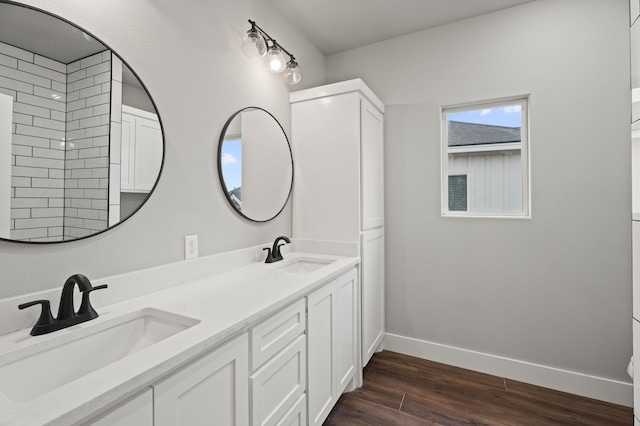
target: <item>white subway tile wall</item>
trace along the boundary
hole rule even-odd
[[[15,240],[34,241],[59,241],[63,238],[75,238],[85,236],[108,227],[109,140],[111,87],[111,52],[105,51],[69,64],[64,64],[0,42],[0,92],[13,97],[13,109],[11,218],[10,237]]]
[[[99,53],[67,65],[68,80],[66,94],[70,101],[67,105],[67,143],[65,173],[65,220],[64,227],[65,237],[77,238],[89,235],[108,227],[109,148],[108,144],[111,94],[111,53],[105,54]]]
[[[112,96],[110,120],[111,131],[108,140],[103,141],[110,146],[110,180],[108,209],[109,227],[117,224],[121,219],[121,196],[120,192],[121,184],[121,155],[122,133],[122,97],[123,65],[121,60],[116,56],[112,54],[111,98]]]

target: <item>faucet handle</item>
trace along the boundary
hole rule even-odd
[[[45,328],[52,325],[55,321],[51,313],[49,300],[36,300],[34,301],[25,303],[18,306],[20,310],[26,309],[26,308],[40,304],[42,308],[40,316],[36,323],[32,329],[30,334],[32,335],[43,334],[35,331],[38,329]]]
[[[88,315],[89,319],[92,319],[98,317],[98,314],[92,306],[90,302],[89,296],[91,292],[95,290],[104,289],[108,287],[106,283],[102,285],[96,286],[86,291],[82,292],[82,299],[81,304],[78,310],[77,315]]]

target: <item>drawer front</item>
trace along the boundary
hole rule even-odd
[[[251,371],[254,371],[287,346],[305,331],[306,326],[305,309],[305,305],[304,298],[297,302],[254,327],[250,331],[251,363]]]
[[[254,426],[272,426],[278,424],[305,393],[306,385],[306,337],[302,334],[290,345],[263,366],[250,377],[250,389],[252,418],[250,423]]]
[[[306,412],[306,395],[302,395],[298,401],[283,417],[275,426],[306,426],[306,421],[307,417]]]

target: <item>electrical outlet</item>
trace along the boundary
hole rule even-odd
[[[198,257],[198,235],[191,235],[189,236],[185,236],[184,244],[185,256],[185,260],[196,258]]]

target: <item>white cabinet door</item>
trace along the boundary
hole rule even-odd
[[[337,386],[334,371],[334,339],[336,299],[335,281],[308,295],[307,316],[308,360],[308,407],[309,425],[314,426],[321,425],[337,401],[336,396]]]
[[[353,269],[308,296],[307,314],[308,376],[308,425],[321,425],[325,420],[342,393],[355,375],[356,351],[355,337],[357,333],[356,325],[357,271]]]
[[[634,416],[640,418],[640,322],[633,318],[632,323],[633,345],[634,362],[633,367],[633,372],[634,378],[633,382]]]
[[[134,172],[135,189],[139,191],[151,191],[156,181],[161,166],[163,149],[162,144],[162,136],[159,121],[137,117],[136,120],[136,136],[135,145]]]
[[[335,341],[335,349],[334,353],[335,361],[337,393],[339,395],[343,393],[354,376],[355,372],[356,350],[356,320],[355,316],[356,308],[357,286],[357,272],[354,268],[352,271],[343,275],[336,280],[336,312],[335,321],[336,327],[334,331]]]
[[[632,297],[633,301],[633,317],[640,320],[640,221],[632,221],[632,264],[633,266],[632,271],[633,293]]]
[[[384,291],[384,230],[379,228],[362,233],[362,335],[362,363],[365,367],[381,343],[384,336]]]
[[[203,425],[230,426],[245,426],[249,424],[248,366],[248,338],[245,334],[200,358],[154,386],[154,426],[199,426]]]
[[[361,225],[363,230],[384,226],[384,165],[383,160],[384,156],[383,137],[383,114],[367,100],[362,97],[361,102],[361,139],[360,143],[361,179],[361,206],[362,218]]]
[[[270,360],[250,377],[251,408],[252,416],[251,422],[252,426],[274,426],[283,420],[290,410],[305,393],[306,385],[306,340],[304,335],[300,335],[294,342]]]
[[[292,104],[292,116],[293,150],[295,169],[295,182],[293,190],[292,204],[295,215],[293,222],[293,234],[295,238],[314,240],[341,241],[357,242],[361,228],[360,219],[360,169],[359,162],[360,140],[360,96],[354,92],[331,97],[329,103],[325,97]]]
[[[145,389],[142,393],[108,411],[108,412],[85,424],[95,426],[153,426],[153,392],[150,387]]]
[[[139,192],[149,192],[153,187],[156,181],[161,167],[163,151],[163,142],[162,133],[159,121],[155,114],[129,107],[123,105],[122,122],[121,153],[121,187],[122,191]]]

